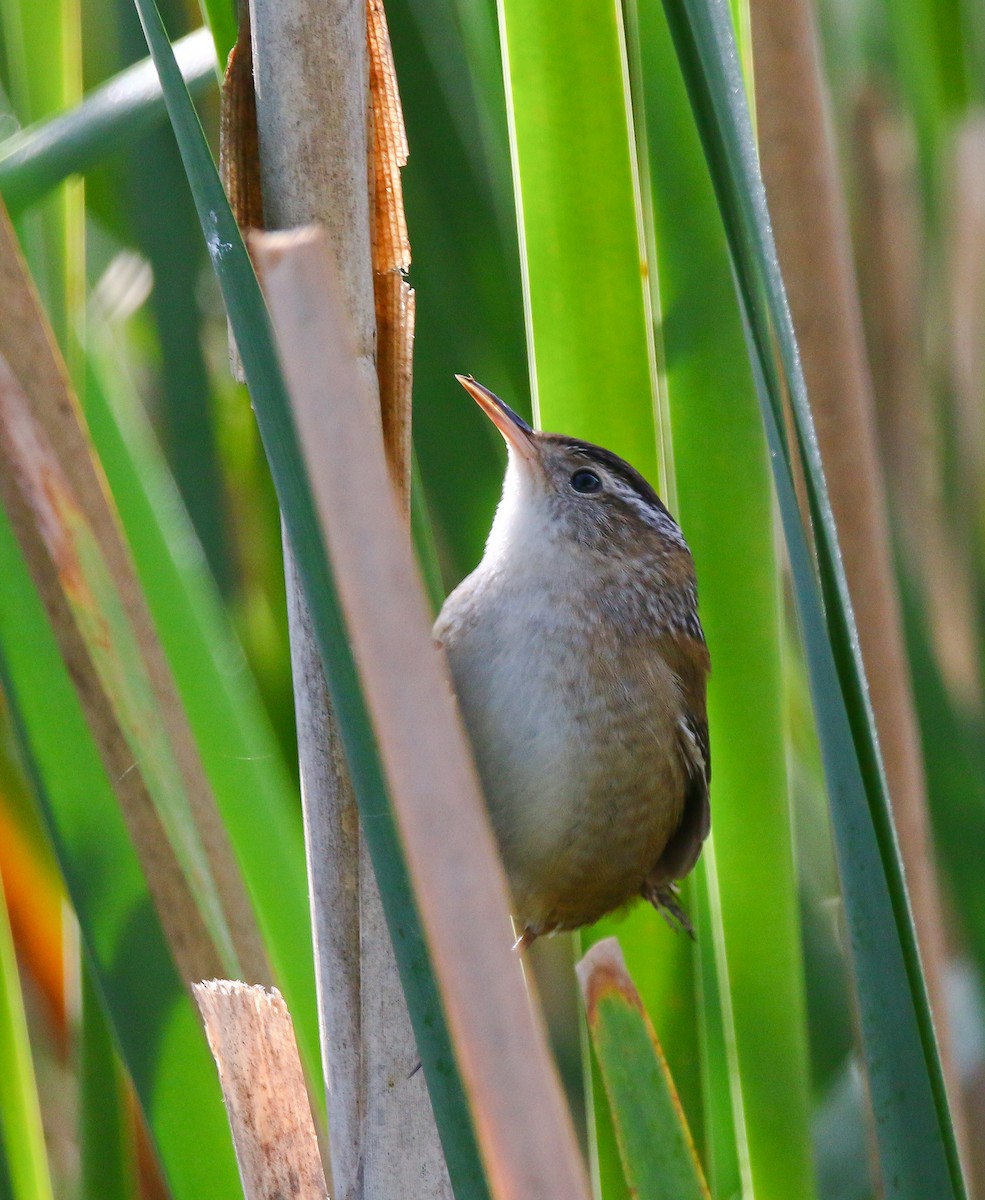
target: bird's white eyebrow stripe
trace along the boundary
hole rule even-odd
[[[610,474],[610,480],[614,491],[629,503],[643,520],[676,544],[686,549],[687,544],[679,525],[664,507],[656,507],[627,483],[616,476]]]

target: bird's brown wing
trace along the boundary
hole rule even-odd
[[[710,829],[710,811],[709,788],[711,776],[711,764],[706,704],[706,681],[710,662],[703,641],[689,639],[686,646],[679,637],[661,646],[661,652],[672,668],[679,682],[684,711],[679,722],[678,749],[686,770],[685,792],[681,820],[648,878],[646,890],[663,887],[686,876],[694,866]]]

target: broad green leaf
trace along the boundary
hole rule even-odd
[[[216,56],[223,71],[229,55],[237,39],[238,25],[236,4],[231,0],[199,0],[199,5],[204,19],[213,37]]]
[[[269,319],[255,276],[153,0],[136,0],[150,51],[157,66],[207,244],[232,323],[283,514],[304,585],[375,872],[453,1186],[458,1197],[486,1196],[486,1185],[467,1106],[453,1056],[433,974],[389,805],[376,743],[363,700],[325,550],[322,543],[273,342]]]
[[[578,966],[589,1031],[604,1082],[628,1185],[632,1196],[645,1200],[711,1200],[680,1101],[658,1041],[625,965],[616,939],[609,938],[595,944]]]
[[[411,531],[417,558],[433,612],[438,614],[446,594],[441,577],[438,554],[418,460],[415,453],[412,460],[411,505]]]
[[[582,0],[567,5],[561,22],[552,3],[500,0],[500,13],[521,247],[530,368],[536,415],[541,426],[588,438],[604,430],[607,445],[653,479],[657,474],[655,353],[645,277],[648,267],[642,242],[634,141],[629,123],[625,52],[619,8]]]
[[[629,105],[626,53],[619,5],[603,6],[584,0],[568,6],[561,22],[552,3],[501,0],[498,4],[520,244],[529,360],[536,425],[592,440],[624,456],[655,483],[668,461],[658,450],[656,357],[646,276],[650,268],[642,238],[640,191]],[[656,1022],[664,1012],[689,1010],[690,969],[676,970],[671,934],[653,913],[637,911],[617,930],[645,1001]],[[602,1110],[589,1127],[594,1164],[605,1200],[626,1194],[623,1174],[601,1096],[594,1105]],[[696,1080],[697,1056],[693,1025],[680,1024],[683,1045],[670,1044],[671,1062],[688,1062]],[[602,922],[588,937],[611,931],[610,922]],[[694,1088],[684,1087],[693,1108]]]
[[[725,224],[766,428],[805,645],[828,785],[859,1002],[860,1026],[869,1076],[883,1184],[893,1197],[964,1196],[964,1189],[891,816],[858,651],[851,606],[837,548],[837,538],[769,224],[728,11],[722,0],[665,0],[666,9]],[[790,398],[816,540],[824,607],[795,497],[783,429],[785,395]]]

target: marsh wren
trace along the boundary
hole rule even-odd
[[[435,626],[435,638],[444,646],[512,892],[513,914],[524,945],[540,935],[586,925],[642,896],[691,932],[673,886],[693,868],[710,827],[709,789],[710,765],[706,703],[709,657],[698,615],[694,561],[679,526],[646,480],[630,464],[603,448],[569,437],[535,431],[494,394],[470,377],[457,377],[507,440],[508,460],[503,492],[479,567],[448,596]]]

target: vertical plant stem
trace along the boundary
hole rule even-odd
[[[335,1194],[348,1200],[362,1185],[366,1195],[449,1195],[449,1184],[422,1073],[413,1071],[418,1057],[366,844],[360,836],[356,809],[308,615],[289,546],[285,546],[299,749],[311,885],[321,1028],[329,1113]],[[353,328],[358,369],[367,396],[379,396],[374,353],[375,323],[370,230],[367,129],[368,75],[366,9],[363,0],[335,0],[328,6],[297,0],[287,3],[254,0],[251,7],[264,212],[268,228],[286,228],[316,220],[327,229],[338,263]]]

